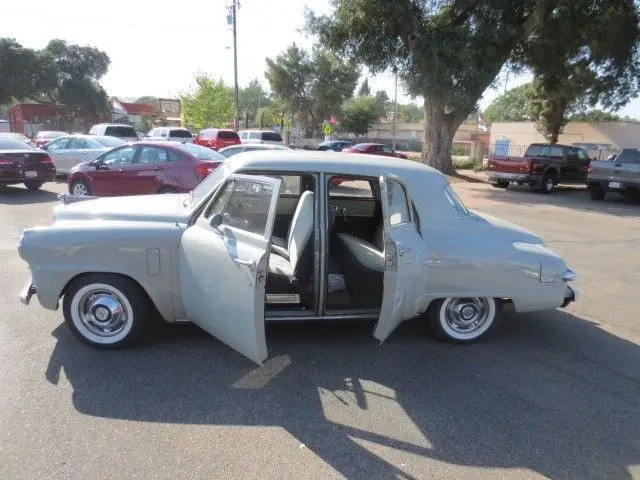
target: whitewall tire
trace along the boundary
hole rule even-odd
[[[475,297],[461,298],[448,298],[434,302],[430,307],[428,313],[430,330],[435,337],[441,340],[456,343],[473,343],[487,336],[493,329],[497,323],[500,311],[500,305],[493,297]]]
[[[150,303],[144,291],[132,280],[118,275],[96,273],[80,277],[70,283],[66,288],[63,303],[63,311],[65,320],[72,333],[85,343],[98,348],[117,348],[131,345],[141,337],[150,311]]]

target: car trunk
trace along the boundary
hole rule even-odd
[[[54,168],[50,158],[46,152],[34,151],[0,151],[0,180],[6,180],[26,178],[32,178],[36,179],[43,174],[50,173]]]

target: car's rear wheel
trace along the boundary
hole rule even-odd
[[[98,348],[117,348],[133,344],[142,335],[151,307],[148,297],[136,283],[126,277],[110,274],[90,274],[77,278],[66,288],[63,303],[63,311],[65,320],[72,333],[85,343]]]
[[[606,191],[599,185],[595,184],[590,186],[589,190],[591,199],[597,201],[603,201],[605,197],[606,193]]]
[[[492,183],[490,184],[495,188],[505,189],[509,186],[510,182],[508,181],[503,180],[499,180]]]
[[[548,194],[552,193],[554,191],[556,184],[556,177],[555,173],[551,171],[546,171],[543,176],[540,184],[536,187],[535,191],[539,193]]]
[[[71,194],[79,196],[91,196],[91,189],[87,183],[81,180],[77,180],[72,183],[70,191]]]
[[[489,334],[497,323],[500,308],[500,304],[492,297],[477,297],[461,298],[448,298],[436,301],[430,307],[428,311],[429,326],[432,333],[437,339],[453,343],[472,343],[479,340]]]
[[[24,184],[28,191],[35,191],[39,190],[42,186],[44,182],[38,181],[28,181],[24,183]]]

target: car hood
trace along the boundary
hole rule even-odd
[[[497,217],[487,214],[471,210],[471,213],[476,222],[476,232],[485,236],[501,238],[511,242],[538,243],[543,243],[538,235],[526,229],[515,224]]]
[[[54,207],[53,212],[54,222],[63,221],[94,220],[111,221],[160,222],[172,223],[189,217],[190,209],[184,206],[184,202],[188,198],[188,194],[160,194],[152,195],[100,198],[94,197],[80,198],[69,196],[63,198],[63,204]]]

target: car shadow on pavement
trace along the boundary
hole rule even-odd
[[[20,186],[0,186],[0,204],[11,205],[23,205],[49,202],[57,200],[57,193],[46,190],[46,183],[41,190],[34,191],[30,191]]]
[[[427,478],[424,459],[460,466],[483,468],[528,469],[550,478],[628,478],[630,466],[640,464],[640,347],[607,332],[597,325],[560,310],[534,315],[507,315],[501,327],[486,342],[465,346],[442,344],[426,338],[419,322],[406,322],[381,346],[371,336],[371,323],[336,324],[328,323],[271,325],[266,332],[270,357],[260,368],[194,327],[158,327],[145,347],[117,352],[92,350],[75,340],[63,324],[52,333],[58,339],[46,371],[47,380],[57,385],[62,370],[73,387],[73,403],[78,412],[99,417],[163,423],[282,427],[346,478]]]
[[[548,195],[532,192],[527,187],[509,186],[509,189],[490,189],[474,190],[473,196],[494,201],[499,201],[516,205],[543,205],[556,206],[578,211],[593,212],[622,217],[640,217],[640,201],[614,193],[608,193],[605,201],[594,201],[590,199],[588,191],[584,188],[560,186],[554,193]]]

